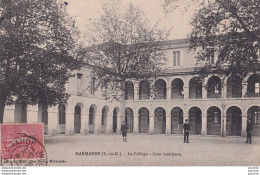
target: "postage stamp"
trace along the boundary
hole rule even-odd
[[[1,164],[4,166],[42,166],[47,165],[48,161],[47,160],[47,156],[44,144],[43,128],[43,124],[39,123],[33,124],[5,124],[1,125]]]

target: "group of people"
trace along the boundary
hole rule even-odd
[[[246,143],[247,143],[251,144],[252,140],[252,135],[253,125],[251,120],[249,119],[248,119],[246,130],[247,134],[247,138]],[[188,119],[185,119],[185,122],[183,126],[184,134],[184,143],[190,143],[189,141],[190,125],[188,123]],[[123,124],[121,126],[121,130],[123,138],[123,142],[127,142],[127,129],[128,129],[125,121],[123,121]]]

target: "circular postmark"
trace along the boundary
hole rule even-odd
[[[1,165],[4,166],[47,166],[48,161],[47,156],[47,154],[44,145],[38,140],[32,136],[30,136],[24,133],[18,133],[22,136],[21,137],[15,138],[12,145],[11,145],[9,149],[9,153],[10,154],[5,157],[1,157]]]

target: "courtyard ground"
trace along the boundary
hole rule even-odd
[[[154,166],[158,165],[173,166],[260,166],[260,137],[253,137],[253,144],[245,144],[246,137],[232,137],[206,136],[190,135],[190,143],[183,143],[183,135],[154,135],[132,134],[128,134],[128,142],[122,142],[122,136],[118,134],[114,134],[112,135],[79,135],[67,136],[63,135],[57,136],[45,136],[45,146],[49,162],[48,166],[102,166],[117,165],[128,166],[137,165]],[[89,155],[93,151],[95,155]]]

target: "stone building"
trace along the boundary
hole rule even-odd
[[[193,69],[196,63],[195,54],[188,49],[189,45],[188,39],[178,39],[164,42],[163,46],[167,60],[168,60],[162,76],[153,81],[143,80],[139,82],[132,80],[127,82],[125,95],[126,103],[126,120],[128,127],[129,133],[170,134],[181,134],[182,130],[183,120],[188,119],[191,126],[191,134],[202,135],[237,136],[245,136],[246,130],[247,118],[251,118],[254,124],[253,135],[260,136],[260,74],[250,74],[244,78],[237,77],[226,77],[223,87],[222,82],[218,75],[210,74],[202,82],[195,73]],[[11,122],[25,122],[29,123],[38,122],[43,122],[45,125],[45,134],[51,135],[66,134],[116,133],[120,132],[121,119],[120,103],[105,100],[103,96],[105,90],[95,88],[95,79],[90,77],[89,69],[86,67],[82,67],[81,71],[75,72],[75,76],[71,78],[66,86],[67,92],[71,95],[67,103],[52,107],[33,106],[18,104],[11,106],[6,106],[5,112],[4,123]],[[151,93],[151,87],[155,87],[157,93]],[[212,63],[216,58],[216,54],[212,53]]]

